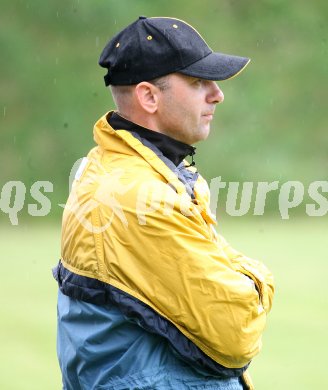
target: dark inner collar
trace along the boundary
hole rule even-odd
[[[164,156],[171,160],[176,166],[179,165],[184,158],[189,155],[194,156],[196,148],[192,146],[179,141],[172,138],[162,133],[157,132],[143,127],[132,122],[122,117],[117,113],[113,112],[111,116],[107,118],[109,123],[113,129],[118,130],[124,130],[136,132],[139,136],[147,140],[153,144],[162,152]]]

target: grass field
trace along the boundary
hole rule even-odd
[[[328,388],[328,379],[326,371],[328,316],[328,258],[325,241],[328,231],[327,218],[296,219],[292,221],[270,220],[262,218],[254,220],[232,218],[222,223],[222,230],[227,239],[237,248],[252,256],[263,260],[274,271],[277,290],[273,308],[264,337],[264,346],[262,352],[252,363],[251,371],[257,390],[312,390]],[[59,227],[28,226],[23,224],[17,227],[1,226],[1,246],[2,250],[0,300],[0,330],[1,344],[0,389],[9,390],[57,390],[61,388],[60,374],[57,363],[55,345],[56,309],[56,285],[51,275],[51,268],[56,262],[59,255],[59,244],[60,234]]]

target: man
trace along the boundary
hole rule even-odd
[[[100,65],[108,70],[104,82],[111,87],[117,110],[106,114],[95,125],[94,138],[98,146],[92,149],[78,170],[63,216],[62,245],[61,259],[54,272],[60,288],[58,300],[58,353],[64,389],[248,389],[253,388],[246,371],[251,360],[261,349],[261,337],[273,297],[273,281],[270,272],[260,263],[233,250],[214,228],[216,221],[209,208],[209,190],[205,181],[184,157],[195,154],[194,143],[207,138],[216,105],[225,98],[215,81],[228,79],[239,73],[250,61],[246,58],[213,53],[195,29],[179,19],[141,17],[111,39],[101,54]]]

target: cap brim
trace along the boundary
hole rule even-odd
[[[222,80],[226,80],[236,76],[247,66],[251,59],[248,58],[212,52],[207,56],[183,69],[179,70],[178,72],[189,76],[203,78],[203,79],[219,81]]]

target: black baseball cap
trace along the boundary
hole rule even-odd
[[[118,33],[107,44],[100,55],[99,65],[107,69],[108,73],[104,77],[106,86],[111,85],[132,85],[144,81],[148,81],[175,72],[199,78],[218,81],[228,79],[240,73],[250,61],[249,58],[213,52],[198,32],[186,22],[175,18],[161,17],[150,17],[140,16],[137,20]]]

